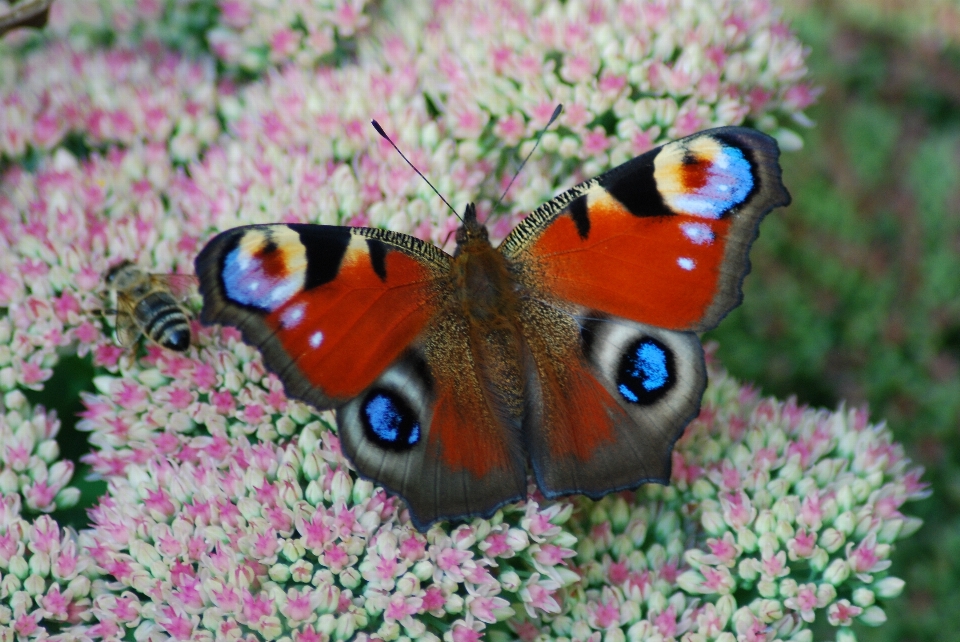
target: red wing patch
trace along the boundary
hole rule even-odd
[[[550,460],[571,458],[581,465],[586,465],[602,446],[610,447],[615,441],[614,425],[610,413],[623,414],[610,394],[586,369],[575,363],[567,363],[562,375],[553,375],[542,380],[542,391],[544,408],[543,427],[545,452],[544,456]]]
[[[465,399],[463,395],[456,395],[451,387],[439,391],[430,430],[429,440],[437,446],[443,465],[452,472],[467,471],[475,478],[482,479],[495,470],[508,470],[514,466],[514,459],[502,427],[498,426],[480,399]]]
[[[360,260],[342,265],[336,279],[322,285],[297,293],[265,318],[266,324],[274,330],[285,351],[311,384],[320,388],[330,397],[346,399],[359,395],[419,335],[435,311],[429,300],[427,283],[428,273],[413,258],[391,251],[385,258],[387,279],[382,281],[367,262]]]
[[[636,217],[603,191],[593,193],[587,211],[590,221],[589,237],[583,240],[571,216],[561,216],[542,234],[532,250],[543,286],[547,291],[561,299],[622,317],[670,329],[687,329],[696,326],[713,300],[721,274],[724,255],[724,241],[731,223],[730,219],[709,220],[683,215],[664,217]]]

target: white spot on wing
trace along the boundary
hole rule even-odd
[[[303,280],[301,274],[295,274],[281,280],[275,280],[271,285],[271,289],[266,297],[271,305],[271,310],[285,303],[301,289]]]
[[[291,307],[284,311],[281,321],[284,328],[290,328],[294,327],[304,318],[305,305],[301,303]]]
[[[677,263],[681,269],[688,271],[694,270],[695,264],[693,259],[685,257],[681,257],[677,259]]]
[[[712,243],[715,238],[714,234],[709,225],[702,223],[682,223],[681,228],[684,235],[693,243],[699,245],[708,245]]]
[[[309,338],[309,343],[311,347],[315,349],[319,347],[322,342],[324,337],[322,331],[315,331]]]

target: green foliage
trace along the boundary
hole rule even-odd
[[[720,341],[719,358],[736,376],[757,382],[768,394],[797,395],[803,403],[832,406],[843,400],[855,404],[869,403],[873,419],[886,419],[913,459],[926,467],[934,495],[913,508],[926,524],[917,535],[901,545],[894,562],[907,579],[907,591],[887,613],[891,622],[877,629],[857,628],[859,640],[960,640],[960,496],[960,446],[956,437],[960,422],[960,101],[954,88],[960,85],[960,58],[955,51],[934,51],[850,24],[821,6],[796,17],[793,24],[813,50],[809,62],[815,79],[826,91],[810,115],[818,124],[807,133],[805,150],[784,156],[784,177],[795,203],[766,220],[751,256],[754,268],[745,283],[744,304],[709,336]]]

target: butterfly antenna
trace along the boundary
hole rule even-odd
[[[458,213],[411,161],[410,161],[390,138],[376,120],[372,120],[371,122],[377,133],[387,140],[407,163],[430,187],[440,198],[454,214],[459,220],[464,221]]]
[[[562,104],[558,104],[548,122],[540,131],[536,139],[534,146],[524,159],[501,196],[493,207],[491,211],[495,211],[507,194],[521,171],[538,146],[542,137],[546,131],[554,122],[559,116],[562,111]]]

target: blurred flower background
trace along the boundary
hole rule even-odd
[[[960,13],[950,1],[771,4],[764,0],[561,1],[167,0],[56,0],[44,31],[17,30],[0,42],[0,574],[0,639],[291,639],[478,639],[889,640],[960,639],[960,547],[957,431],[960,426],[960,158]],[[437,526],[421,536],[406,521],[402,504],[349,470],[326,416],[286,399],[278,382],[233,332],[195,327],[193,348],[182,356],[148,345],[124,350],[113,344],[103,308],[101,273],[124,258],[156,273],[191,272],[194,254],[214,232],[239,224],[280,220],[386,226],[443,244],[458,222],[368,125],[375,117],[457,208],[475,199],[497,238],[555,192],[668,140],[716,125],[748,124],[777,136],[794,205],[769,217],[754,248],[744,304],[711,334],[710,383],[701,417],[691,424],[674,457],[674,483],[592,501],[529,501],[470,524]],[[491,206],[559,101],[566,109],[497,213]]]

